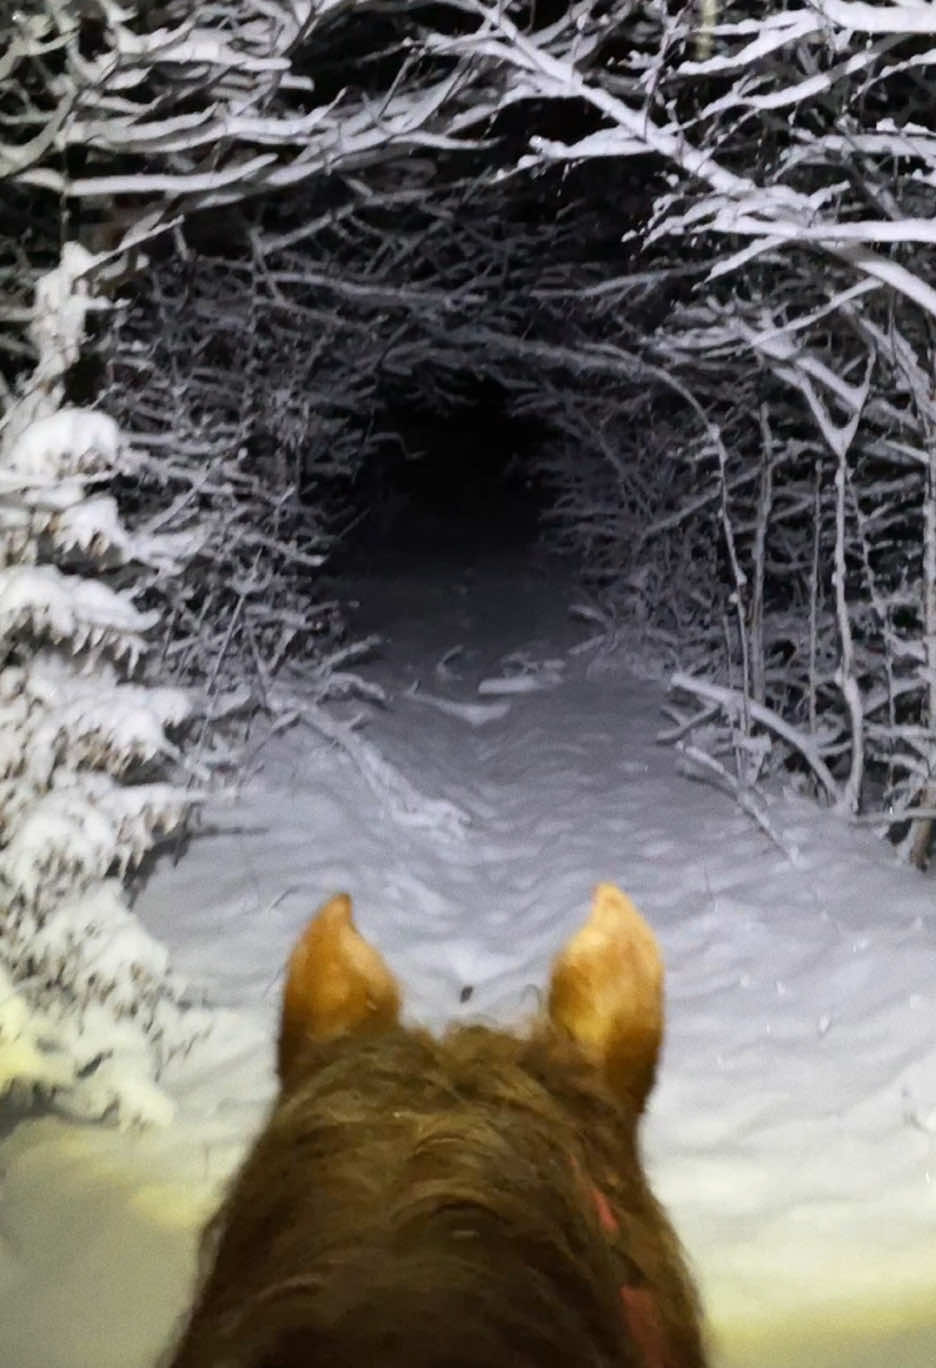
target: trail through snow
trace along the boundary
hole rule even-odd
[[[568,616],[569,589],[554,566],[535,558],[446,564],[404,559],[357,584],[361,631],[380,630],[388,646],[365,673],[389,690],[388,708],[368,708],[363,735],[427,797],[446,800],[471,820],[462,830],[400,822],[348,755],[305,727],[270,742],[235,807],[216,808],[181,862],[162,861],[136,907],[148,928],[171,948],[176,965],[220,1004],[216,1027],[171,1076],[180,1116],[170,1129],[132,1137],[39,1117],[13,1128],[0,1147],[0,1368],[148,1368],[188,1295],[196,1231],[269,1101],[279,974],[294,935],[321,900],[340,888],[352,892],[360,928],[378,944],[405,986],[409,1016],[436,1025],[459,1017],[514,1022],[535,1010],[551,956],[583,917],[595,882],[612,879],[632,894],[658,932],[667,958],[669,1018],[665,1061],[644,1134],[649,1170],[691,1253],[715,1335],[719,1368],[931,1368],[936,1359],[936,920],[932,882],[896,865],[888,846],[798,799],[776,797],[770,819],[802,855],[796,867],[720,792],[680,776],[673,751],[655,744],[663,689],[618,658],[568,654],[584,633]]]

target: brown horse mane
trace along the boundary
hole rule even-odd
[[[574,1049],[543,1030],[523,1039],[476,1026],[452,1030],[442,1039],[397,1027],[381,1035],[306,1044],[300,1086],[280,1102],[224,1205],[205,1234],[203,1261],[211,1264],[197,1316],[172,1368],[342,1368],[374,1363],[387,1368],[498,1368],[568,1364],[644,1368],[626,1334],[619,1289],[624,1282],[651,1287],[669,1340],[679,1347],[678,1368],[702,1363],[696,1312],[674,1236],[635,1162],[635,1118],[626,1115]],[[590,1198],[588,1183],[598,1184],[621,1226],[611,1241]]]

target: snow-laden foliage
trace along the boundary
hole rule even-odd
[[[225,684],[249,674],[265,702],[269,696],[264,678],[284,659],[312,659],[336,634],[330,598],[316,591],[317,571],[339,533],[363,541],[389,509],[378,463],[402,444],[385,412],[391,395],[405,414],[408,394],[439,412],[456,411],[465,387],[465,360],[476,356],[476,371],[508,379],[527,363],[512,358],[509,338],[521,330],[545,251],[569,249],[570,232],[545,223],[485,228],[491,204],[476,205],[469,185],[455,180],[425,206],[391,193],[364,195],[358,187],[332,186],[333,213],[316,213],[322,192],[296,190],[288,205],[248,206],[241,211],[238,233],[220,244],[225,229],[216,215],[204,215],[191,225],[188,261],[172,256],[154,266],[131,307],[120,312],[102,345],[107,357],[106,403],[133,431],[136,446],[150,450],[134,494],[170,503],[165,526],[196,504],[209,535],[192,567],[198,582],[166,580],[153,588],[167,599],[167,654],[178,677],[190,679],[221,662]],[[364,487],[377,491],[371,519],[360,519],[354,505]],[[425,283],[409,281],[413,262],[429,255],[437,259]],[[507,250],[514,260],[508,289],[492,265]],[[167,426],[176,434],[170,459],[161,454]],[[475,242],[488,245],[491,261],[482,264]]]
[[[341,304],[354,297],[358,283],[338,281],[334,251],[316,261],[316,218],[342,235],[350,183],[357,182],[351,209],[374,197],[358,178],[415,152],[470,145],[471,133],[454,131],[472,66],[399,47],[421,28],[402,8],[401,31],[377,7],[239,0],[195,12],[182,0],[159,7],[43,0],[17,13],[4,69],[10,76],[8,103],[0,106],[0,172],[16,189],[8,221],[28,224],[32,251],[9,249],[21,279],[35,286],[35,260],[57,259],[59,226],[93,254],[94,263],[56,308],[95,310],[96,294],[135,290],[97,324],[104,377],[80,371],[80,347],[68,356],[71,390],[91,391],[128,433],[141,456],[132,475],[117,491],[118,502],[139,543],[146,528],[184,536],[195,520],[203,537],[182,578],[155,567],[143,586],[145,603],[161,609],[161,660],[176,680],[233,687],[248,673],[256,701],[269,704],[271,678],[286,657],[316,658],[342,634],[338,605],[312,586],[337,529],[337,506],[378,434],[367,428],[368,403],[395,319],[345,326]],[[99,505],[100,526],[61,526],[57,536],[117,536],[111,506]],[[9,292],[12,314],[25,316],[30,301],[26,283]],[[290,223],[278,209],[298,187],[307,196]],[[243,208],[256,202],[273,205],[268,213]],[[371,240],[388,245],[385,227]]]
[[[897,807],[932,804],[936,581],[932,324],[936,311],[929,260],[936,237],[936,129],[926,73],[935,59],[936,13],[931,6],[821,2],[755,16],[746,5],[721,4],[698,35],[698,12],[652,3],[620,12],[586,4],[539,28],[514,7],[473,6],[477,30],[433,43],[433,51],[481,53],[502,71],[511,100],[574,99],[591,119],[577,136],[534,136],[520,165],[532,173],[549,165],[650,156],[647,214],[629,235],[644,271],[609,277],[594,294],[596,316],[571,315],[570,334],[597,438],[589,439],[581,405],[550,377],[554,410],[566,419],[549,459],[565,531],[610,588],[628,599],[692,669],[721,674],[724,706],[683,676],[680,685],[698,696],[700,726],[721,709],[730,727],[709,733],[743,787],[781,758],[792,757],[844,813],[885,796]],[[641,338],[622,319],[613,337],[612,311],[625,312],[654,270],[670,302]]]
[[[0,1092],[29,1100],[38,1093],[76,1116],[114,1115],[121,1123],[167,1120],[172,1107],[156,1082],[171,1052],[186,1048],[205,1023],[188,1005],[165,957],[128,910],[120,878],[138,866],[160,836],[180,826],[192,805],[192,794],[156,777],[165,764],[181,758],[169,736],[187,721],[192,701],[176,688],[152,688],[132,681],[158,613],[137,607],[141,566],[175,574],[198,538],[164,540],[145,532],[138,540],[122,523],[115,500],[99,487],[134,469],[137,459],[115,421],[102,413],[61,405],[64,373],[80,351],[89,301],[85,271],[94,264],[88,252],[73,244],[57,269],[39,279],[29,328],[38,363],[9,396],[0,430],[0,628],[4,645],[0,675]]]
[[[45,0],[14,11],[0,70],[0,179],[6,185],[0,217],[0,277],[3,317],[0,443],[0,622],[4,634],[0,873],[5,987],[0,1074],[3,1090],[40,1091],[80,1116],[114,1112],[123,1122],[166,1114],[155,1088],[166,1060],[204,1026],[164,959],[127,912],[120,884],[161,837],[181,824],[197,794],[160,779],[168,762],[199,778],[212,767],[211,723],[228,706],[218,689],[250,661],[260,702],[273,706],[272,679],[288,654],[333,621],[334,604],[302,602],[294,580],[318,569],[326,543],[321,522],[302,509],[284,479],[271,480],[250,444],[257,391],[230,358],[200,357],[206,339],[178,323],[187,301],[160,298],[156,312],[175,343],[165,350],[108,326],[125,290],[167,239],[183,250],[184,217],[310,178],[344,160],[358,166],[419,145],[436,109],[453,92],[450,80],[422,82],[417,109],[408,90],[376,112],[361,94],[321,107],[312,78],[290,67],[294,46],[330,18],[328,6],[248,0],[195,13],[180,0],[160,9]],[[86,406],[101,394],[88,360],[88,334],[102,323],[125,374],[136,377],[135,402],[110,389],[103,412]],[[193,756],[170,739],[192,712],[192,696],[150,682],[168,677],[199,683],[197,707],[205,713]],[[347,688],[355,646],[340,644],[319,660],[320,696]],[[315,403],[280,404],[273,392],[269,427],[275,443],[292,423],[314,421]],[[286,373],[278,390],[295,397],[304,377]],[[282,593],[284,562],[294,577],[290,595]],[[281,468],[292,453],[274,449],[269,460]]]
[[[161,607],[161,621],[155,633],[169,677],[192,686],[210,679],[214,692],[249,681],[257,704],[270,706],[270,683],[285,659],[315,660],[342,639],[341,605],[315,586],[332,540],[327,519],[308,485],[326,471],[340,471],[348,456],[342,445],[348,439],[326,405],[327,385],[319,365],[328,354],[328,333],[310,343],[300,319],[293,322],[294,343],[283,355],[274,320],[263,319],[256,299],[227,268],[192,273],[172,260],[152,273],[134,308],[123,312],[106,338],[107,377],[103,400],[133,432],[135,446],[143,452],[132,490],[140,530],[159,527],[159,538],[182,535],[196,513],[201,538],[183,576],[152,575],[146,600]]]

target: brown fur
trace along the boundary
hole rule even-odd
[[[281,1095],[203,1243],[207,1272],[194,1310],[170,1363],[176,1368],[560,1368],[705,1368],[697,1304],[674,1234],[646,1185],[637,1150],[637,1121],[653,1076],[662,1025],[662,976],[656,943],[629,900],[608,885],[600,887],[587,925],[570,942],[553,969],[549,1015],[526,1039],[481,1027],[455,1028],[440,1040],[394,1022],[399,997],[388,969],[352,926],[349,901],[333,900],[307,931],[290,964],[280,1041]],[[645,1339],[622,1309],[622,1289],[636,1289],[657,1325],[658,1352],[641,1350]],[[614,1230],[602,1227],[601,1203],[613,1212]]]

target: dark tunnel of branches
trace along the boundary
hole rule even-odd
[[[25,736],[48,724],[48,680],[99,672],[102,688],[156,690],[169,743],[60,729],[36,772],[8,763],[0,876],[24,929],[57,900],[77,867],[65,859],[38,892],[18,853],[31,805],[50,802],[60,767],[83,785],[154,779],[170,753],[190,787],[151,801],[127,865],[231,756],[221,721],[246,708],[276,717],[280,671],[291,661],[314,673],[323,700],[360,682],[350,668],[365,646],[346,635],[334,556],[393,534],[393,518],[419,491],[478,490],[476,517],[504,496],[498,536],[539,531],[586,578],[607,643],[626,639],[672,670],[670,738],[699,772],[743,796],[790,781],[853,820],[877,820],[922,865],[936,802],[936,400],[931,256],[936,238],[936,111],[928,85],[936,53],[936,16],[920,6],[607,0],[538,4],[228,0],[195,9],[182,1],[29,0],[13,13],[0,63],[0,368],[5,705],[24,696]],[[106,850],[74,877],[96,879],[113,866]]]

